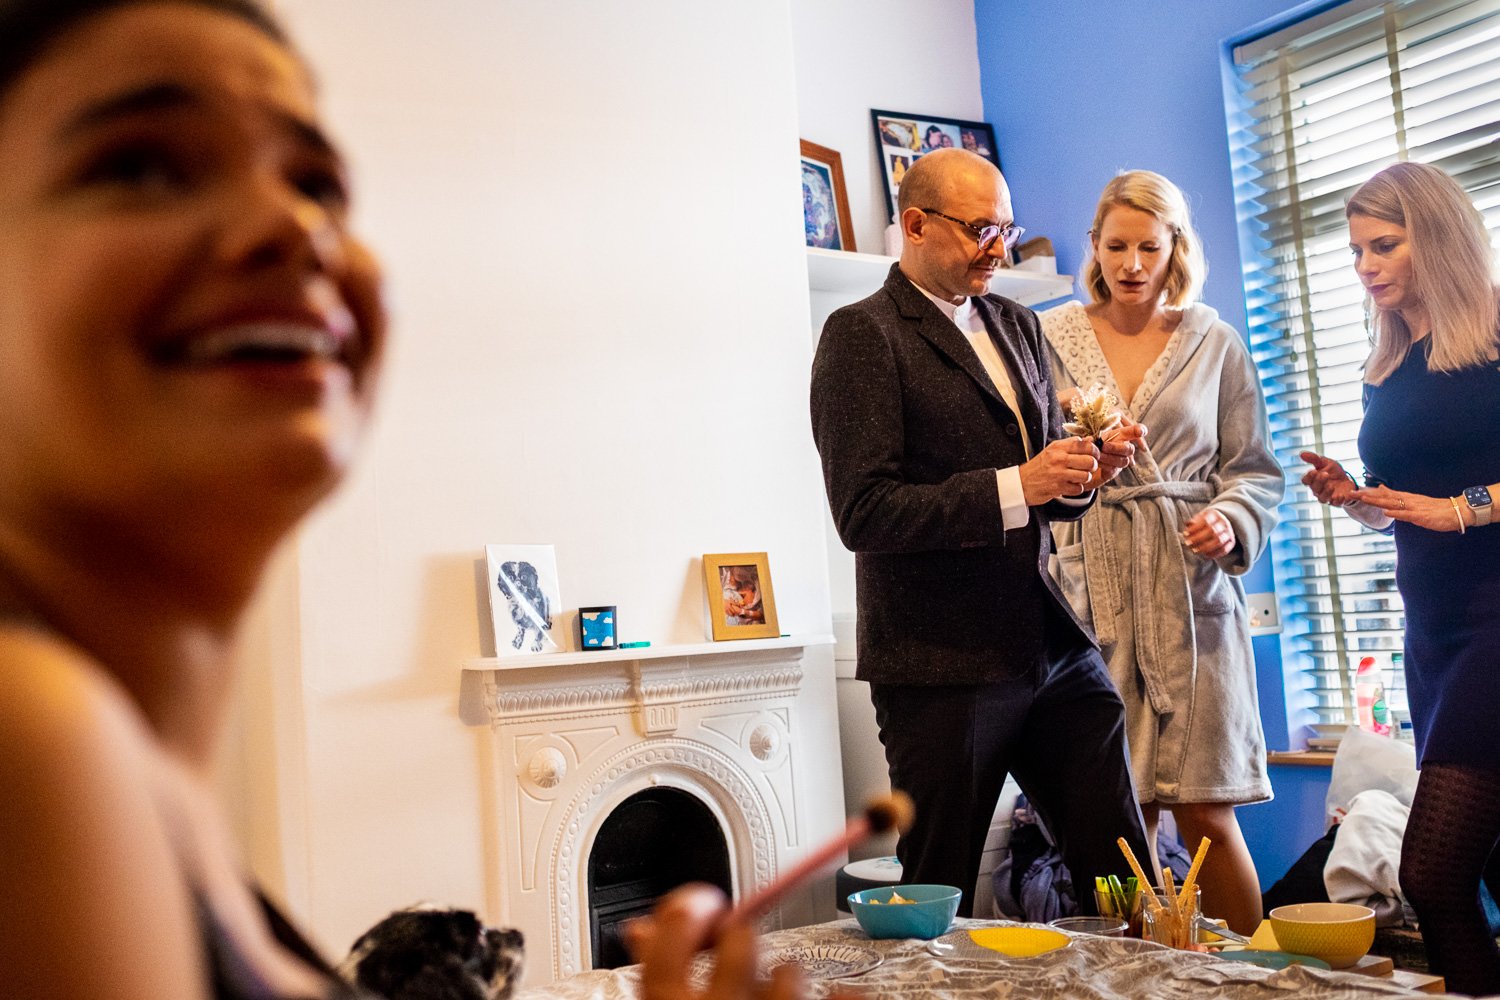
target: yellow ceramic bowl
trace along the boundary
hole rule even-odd
[[[1302,903],[1278,907],[1272,910],[1269,917],[1279,948],[1287,952],[1320,958],[1336,969],[1353,965],[1367,953],[1374,940],[1375,928],[1374,911],[1368,907],[1356,904],[1334,903]]]

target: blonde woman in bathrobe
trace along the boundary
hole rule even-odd
[[[1150,425],[1149,445],[1138,446],[1136,465],[1101,490],[1095,507],[1081,521],[1054,524],[1056,577],[1082,619],[1091,623],[1125,705],[1134,779],[1152,845],[1161,808],[1170,810],[1190,851],[1206,835],[1213,842],[1200,875],[1204,909],[1243,933],[1253,933],[1263,915],[1257,877],[1233,807],[1270,798],[1242,576],[1265,548],[1285,486],[1269,446],[1265,410],[1255,370],[1241,336],[1196,299],[1207,267],[1183,195],[1169,180],[1149,171],[1130,171],[1111,180],[1100,198],[1090,233],[1092,252],[1084,277],[1091,303],[1068,302],[1041,315],[1066,413],[1070,394],[1101,385],[1118,400],[1123,419]]]

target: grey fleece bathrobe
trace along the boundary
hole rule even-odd
[[[1134,777],[1140,801],[1249,803],[1270,798],[1243,586],[1238,579],[1264,550],[1284,488],[1284,478],[1269,448],[1265,408],[1254,367],[1242,339],[1206,305],[1189,306],[1166,348],[1148,372],[1125,412],[1148,427],[1147,441],[1135,464],[1102,489],[1095,507],[1079,522],[1052,524],[1057,549],[1053,572],[1079,615],[1094,628],[1113,679],[1125,703]],[[1052,350],[1054,382],[1059,389],[1100,383],[1121,396],[1081,303],[1071,302],[1041,314],[1043,330]],[[1187,520],[1209,505],[1224,513],[1239,544],[1219,561],[1193,555],[1179,536]]]

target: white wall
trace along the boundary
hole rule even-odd
[[[388,910],[423,898],[487,909],[493,806],[484,793],[488,734],[458,721],[459,665],[491,650],[477,562],[485,542],[555,543],[565,605],[618,604],[624,638],[666,643],[704,639],[699,554],[767,549],[784,633],[827,632],[830,620],[821,487],[808,428],[806,389],[810,353],[796,158],[798,127],[791,14],[786,0],[745,3],[663,0],[645,3],[359,0],[284,0],[279,6],[321,80],[326,114],[353,161],[361,228],[388,266],[395,335],[376,432],[354,482],[304,530],[267,593],[243,706],[243,749],[255,756],[234,787],[253,863],[333,953]],[[807,824],[810,839],[842,825],[831,657],[823,646],[805,683],[826,725],[803,728],[829,766]]]
[[[927,0],[919,5],[906,0],[792,0],[792,20],[795,33],[796,99],[800,137],[839,151],[846,183],[857,249],[866,253],[884,254],[884,231],[889,222],[889,209],[871,125],[870,109],[913,112],[969,120],[983,120],[973,0]],[[831,607],[836,620],[854,615],[854,558],[843,548],[825,511],[824,524],[829,546]],[[835,302],[815,301],[811,320],[818,328]]]
[[[974,3],[968,0],[792,0],[792,17],[795,34],[797,110],[801,137],[840,152],[847,186],[857,250],[883,254],[883,234],[890,214],[875,150],[870,115],[871,108],[973,120],[983,120]]]

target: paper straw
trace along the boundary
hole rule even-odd
[[[1163,887],[1170,911],[1171,925],[1169,936],[1174,947],[1186,947],[1186,943],[1183,939],[1183,919],[1182,912],[1175,889],[1174,878],[1171,869],[1163,866]]]
[[[1160,903],[1156,898],[1155,893],[1151,891],[1151,882],[1145,875],[1138,861],[1124,837],[1119,837],[1116,842],[1138,880],[1140,891],[1144,893],[1147,901],[1153,912],[1159,912],[1162,908]]]
[[[1188,873],[1183,883],[1179,899],[1185,899],[1195,885],[1196,879],[1211,841],[1208,837],[1203,837],[1193,859]]]

